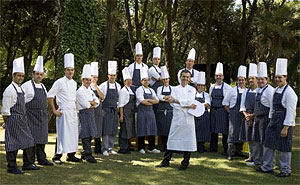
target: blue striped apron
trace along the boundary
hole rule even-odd
[[[15,84],[12,84],[17,94],[17,100],[16,104],[12,107],[11,106],[10,111],[11,115],[10,116],[9,115],[5,124],[5,148],[6,152],[10,152],[15,151],[19,149],[24,149],[35,146],[34,145],[34,140],[28,125],[28,119],[27,121],[25,102],[24,92],[22,89],[22,93],[19,93],[14,85]]]
[[[104,113],[102,109],[102,103],[103,102],[99,101],[99,106],[94,109],[94,113],[96,126],[97,130],[96,133],[95,138],[100,138],[102,135],[103,119]],[[94,94],[99,98],[99,96],[97,92],[97,90],[93,90]]]
[[[243,114],[240,112],[240,108],[241,100],[242,93],[239,93],[239,90],[237,86],[237,99],[234,107],[230,108],[229,117],[229,129],[228,142],[231,143],[240,143],[245,141],[246,139],[245,125],[244,118]]]
[[[265,90],[268,86],[267,84],[260,93],[257,93],[256,96],[254,112],[255,115],[253,129],[252,136],[252,140],[256,142],[259,142],[263,144],[265,139],[265,131],[269,123],[269,119],[268,117],[270,109],[269,107],[264,106],[261,102],[261,98]]]
[[[35,144],[47,144],[48,142],[48,125],[47,104],[47,95],[43,86],[41,84],[42,88],[36,88],[35,84],[34,84],[33,80],[31,80],[34,91],[34,95],[33,99],[25,104],[26,110],[26,114],[28,118],[29,127],[30,129],[35,142]]]
[[[92,108],[88,108],[90,109],[85,109],[79,110],[79,118],[81,126],[80,135],[79,133],[79,138],[83,139],[84,138],[95,137],[97,133],[97,130],[95,120],[95,116],[94,109]]]
[[[249,88],[246,94],[245,102],[246,112],[250,114],[252,114],[254,112],[255,100],[256,93],[251,93],[250,90]],[[249,126],[246,120],[245,119],[246,135],[246,140],[249,141],[247,142],[252,141],[252,134],[253,126]]]
[[[280,137],[281,130],[282,130],[284,126],[283,123],[285,119],[286,115],[286,108],[283,107],[282,102],[282,98],[286,89],[288,86],[287,84],[281,94],[276,92],[275,93],[273,97],[273,109],[272,116],[271,120],[266,129],[265,143],[264,146],[268,148],[277,150],[283,152],[291,152],[292,148],[292,133],[293,127],[289,127],[288,129],[288,133],[287,137],[283,138]]]
[[[109,89],[109,81],[107,81],[107,90],[105,98],[102,104],[102,108],[104,112],[103,123],[103,135],[117,135],[118,131],[118,113],[117,109],[118,95],[118,91],[116,83],[115,84],[115,89]]]
[[[170,129],[171,124],[173,115],[173,108],[168,102],[160,101],[158,105],[158,107],[156,113],[155,112],[156,117],[157,131],[157,135],[162,136],[168,136]],[[170,92],[164,92],[163,90],[165,86],[163,86],[161,92],[161,94],[167,96],[171,94],[171,88],[169,85],[169,88]]]
[[[132,89],[135,94],[136,90],[136,89],[142,85],[141,82],[141,73],[140,69],[136,69],[136,62],[134,62],[134,68],[132,80]],[[144,67],[144,65],[142,62],[142,67]]]
[[[137,135],[138,137],[145,136],[157,135],[157,129],[155,115],[153,110],[153,106],[147,106],[140,103],[137,108]],[[152,92],[150,89],[150,93],[146,93],[144,88],[143,86],[144,94],[144,99],[152,99],[153,97]]]
[[[163,84],[161,81],[155,81],[155,82],[151,88],[157,93],[157,88],[164,85]],[[160,76],[161,74],[161,72],[160,74],[154,65],[153,66],[153,67]]]
[[[213,88],[213,90],[211,94],[212,99],[211,104],[210,116],[211,130],[212,133],[219,133],[228,134],[228,125],[229,127],[228,118],[228,112],[227,112],[222,104],[223,98],[224,100],[223,89],[224,83],[223,81],[221,88],[222,89],[219,89]]]
[[[207,108],[205,106],[205,111],[203,115],[199,117],[195,117],[195,124],[196,134],[197,142],[209,142],[211,138],[210,122],[210,118],[209,113]],[[194,98],[201,103],[205,103],[205,99],[204,92],[203,90],[202,95],[203,96],[202,98],[198,97]]]

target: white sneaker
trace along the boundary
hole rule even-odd
[[[118,153],[112,150],[110,151],[109,152],[109,153],[114,155]]]
[[[145,154],[145,150],[143,149],[142,148],[139,152],[143,154]]]
[[[150,153],[160,153],[160,150],[154,149],[152,150],[147,151]]]
[[[255,162],[247,162],[246,165],[249,166],[257,166],[253,163]]]
[[[103,154],[105,156],[109,156],[109,155],[108,151],[104,151]]]

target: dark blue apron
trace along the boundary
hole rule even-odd
[[[47,95],[43,86],[41,84],[42,88],[36,88],[35,84],[34,83],[32,79],[31,81],[34,91],[34,95],[33,99],[25,104],[26,109],[26,113],[28,120],[29,127],[30,129],[35,142],[35,144],[47,144],[48,142],[48,125],[47,104]]]
[[[265,90],[268,86],[267,84],[260,93],[257,93],[255,103],[254,113],[255,115],[253,129],[252,136],[252,140],[256,142],[259,142],[263,144],[265,139],[265,131],[269,123],[269,119],[268,117],[270,109],[269,107],[264,106],[261,102],[261,98]]]
[[[95,137],[97,133],[97,129],[95,121],[95,117],[94,108],[89,108],[91,109],[85,109],[79,110],[79,118],[81,126],[81,128],[79,138],[83,139],[84,138]]]
[[[173,108],[169,103],[164,101],[160,101],[157,107],[158,107],[156,113],[157,132],[158,135],[161,136],[168,136],[170,129],[171,124],[173,115]],[[164,92],[163,90],[165,86],[162,86],[161,94],[167,96],[171,94],[171,88],[169,85],[169,88],[170,92]]]
[[[254,112],[255,100],[256,93],[251,93],[250,90],[249,88],[246,94],[245,102],[246,112],[250,114],[252,114]],[[253,126],[249,126],[246,120],[245,119],[246,135],[246,140],[249,141],[247,142],[252,141],[252,134]]]
[[[5,124],[5,148],[6,152],[10,152],[15,151],[19,149],[24,149],[35,146],[34,145],[34,138],[33,138],[29,127],[27,118],[26,113],[26,112],[24,92],[22,89],[22,93],[19,93],[16,88],[14,84],[12,84],[17,94],[17,100],[16,104],[12,107],[10,109],[10,117],[9,115]]]
[[[228,119],[228,112],[227,112],[222,104],[222,102],[224,98],[223,93],[223,89],[224,83],[223,81],[221,88],[222,89],[217,89],[213,88],[213,90],[211,94],[212,99],[211,104],[210,116],[211,126],[211,132],[214,133],[219,133],[228,134],[228,128],[229,124]]]
[[[105,98],[102,104],[102,108],[104,112],[103,123],[103,135],[117,135],[118,131],[118,113],[117,109],[118,95],[118,91],[116,83],[115,84],[115,89],[109,89],[109,81],[107,81],[107,90]]]
[[[146,136],[157,135],[157,129],[155,115],[153,110],[153,106],[147,106],[140,103],[137,108],[137,136]],[[152,99],[153,97],[152,92],[150,89],[150,93],[146,93],[144,88],[143,86],[144,94],[144,99]]]
[[[236,87],[237,91],[237,99],[234,107],[230,108],[229,117],[229,128],[228,142],[231,143],[240,143],[245,141],[246,139],[245,125],[244,118],[243,114],[240,112],[240,108],[241,100],[242,93],[239,93],[239,91],[238,87]]]
[[[205,106],[205,111],[203,115],[199,117],[195,117],[195,122],[196,136],[197,142],[209,142],[211,138],[210,122],[210,118],[209,113],[207,108]],[[203,96],[202,98],[198,97],[194,98],[201,103],[205,103],[205,99],[204,92],[203,90],[202,95]]]
[[[135,94],[136,90],[136,89],[142,85],[141,82],[141,73],[140,69],[136,69],[136,62],[134,62],[134,68],[132,80],[132,86],[131,88]],[[142,62],[142,67],[144,67],[144,65]]]
[[[163,84],[161,81],[155,81],[155,82],[151,88],[157,93],[157,88],[164,85]],[[160,76],[162,74],[160,73],[159,73],[154,64],[153,67]]]
[[[102,109],[102,103],[99,99],[99,105],[98,107],[94,109],[95,122],[97,130],[95,138],[100,138],[102,136],[103,120],[104,113]],[[97,92],[97,90],[93,90],[94,94],[99,98],[99,96]]]
[[[292,133],[293,127],[289,127],[288,129],[288,133],[287,137],[283,138],[280,137],[280,134],[284,126],[283,123],[285,119],[286,115],[286,108],[283,107],[282,103],[282,99],[285,91],[288,86],[287,84],[281,94],[276,92],[275,93],[273,97],[273,109],[272,116],[271,120],[266,129],[265,143],[264,146],[268,148],[277,150],[283,152],[291,152],[292,148]]]

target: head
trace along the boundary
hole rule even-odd
[[[257,78],[258,82],[258,86],[261,88],[265,86],[268,82],[268,78],[266,77],[259,77]]]
[[[164,78],[166,79],[162,79],[162,81],[164,85],[165,86],[169,86],[169,78]]]
[[[257,77],[253,76],[251,76],[248,78],[249,82],[250,88],[256,88],[257,86]]]
[[[96,83],[97,85],[98,80],[98,76],[92,75],[92,83]]]
[[[180,74],[181,85],[184,86],[188,85],[191,79],[191,75],[190,71],[186,70],[182,70]]]
[[[275,75],[275,82],[277,86],[282,87],[287,84],[287,76],[285,75]]]
[[[197,91],[200,93],[204,91],[205,89],[205,85],[203,84],[197,84]]]
[[[217,84],[221,84],[222,83],[224,79],[224,75],[222,73],[218,73],[216,74],[215,75],[215,79]]]
[[[40,83],[41,82],[43,78],[44,72],[40,72],[34,71],[32,73],[32,77],[35,82],[36,83]]]
[[[21,85],[24,79],[25,74],[21,72],[15,72],[17,73],[13,73],[12,77],[14,78],[12,78],[13,82],[14,82],[19,85]]]
[[[195,61],[191,59],[187,59],[186,62],[186,68],[190,70],[191,69],[193,68]]]
[[[92,78],[84,78],[80,81],[82,81],[82,85],[86,87],[87,88],[91,85],[92,81]]]
[[[74,75],[75,69],[72,67],[68,67],[64,69],[64,73],[65,75],[68,79],[72,79],[73,75]]]
[[[152,58],[152,61],[154,65],[159,66],[160,62],[160,58]]]
[[[115,83],[116,79],[116,74],[108,74],[108,77],[109,83]]]
[[[149,78],[143,78],[141,81],[142,85],[147,88],[148,88],[149,84]]]
[[[141,62],[142,64],[143,55],[139,54],[135,55],[135,61],[140,64]]]
[[[126,79],[124,82],[125,85],[129,87],[132,85],[132,79]]]
[[[244,77],[238,77],[237,81],[237,85],[242,88],[244,88],[246,83],[246,78]]]

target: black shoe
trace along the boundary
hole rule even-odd
[[[159,168],[160,167],[169,167],[169,163],[159,163],[161,164],[154,166],[157,167]]]
[[[88,156],[90,157],[87,157],[86,161],[90,162],[91,163],[97,163],[97,160],[92,156]]]
[[[66,160],[70,162],[82,162],[82,159],[80,159],[74,156],[70,157],[68,157],[68,155]]]
[[[188,166],[187,165],[183,165],[178,169],[182,171],[187,169]]]
[[[226,156],[228,156],[228,153],[224,151],[221,153],[221,155]]]
[[[218,150],[214,149],[210,149],[206,152],[218,152]]]
[[[250,156],[249,158],[244,161],[246,162],[254,162],[252,158]]]
[[[281,172],[275,176],[280,177],[287,177],[291,176],[291,173],[287,173]]]
[[[34,164],[31,165],[26,167],[25,168],[23,165],[22,170],[38,170],[41,168],[39,167]]]
[[[25,173],[21,170],[17,169],[9,169],[8,168],[7,173],[16,174],[23,174]]]
[[[132,153],[128,150],[125,151],[123,150],[124,151],[120,150],[116,153],[123,154],[130,154]]]
[[[273,173],[273,170],[265,171],[260,167],[256,169],[257,172],[266,173]]]
[[[46,161],[39,163],[41,162],[37,163],[40,165],[49,166],[53,166],[53,163],[52,163],[47,160],[44,160]]]

